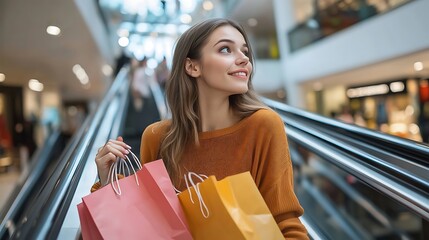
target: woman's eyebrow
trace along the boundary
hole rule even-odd
[[[229,39],[220,39],[220,40],[216,42],[213,46],[215,46],[219,44],[220,43],[225,42],[235,44],[235,42],[233,40]],[[247,47],[247,44],[245,43],[244,42],[243,47]]]

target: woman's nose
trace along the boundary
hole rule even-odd
[[[247,64],[250,60],[248,56],[243,53],[240,53],[236,60],[237,65],[247,65]]]

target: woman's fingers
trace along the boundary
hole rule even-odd
[[[110,152],[106,154],[97,158],[96,157],[96,162],[100,164],[101,165],[105,165],[105,167],[110,167],[111,163],[116,161],[117,156],[114,154]]]
[[[105,185],[108,178],[108,174],[111,164],[116,161],[118,157],[126,159],[126,155],[130,153],[129,150],[132,148],[124,142],[122,137],[120,136],[116,139],[111,139],[102,147],[98,149],[95,160],[102,185]]]
[[[99,155],[101,155],[102,156],[110,152],[114,153],[116,156],[124,158],[125,157],[124,154],[129,154],[129,150],[132,148],[130,146],[121,141],[111,140],[109,140],[104,146],[98,149],[97,157]]]
[[[118,139],[116,140],[110,139],[106,144],[106,145],[109,144],[113,144],[121,146],[124,148],[129,149],[131,149],[131,146],[128,145],[124,142],[123,141],[122,137],[118,137]]]

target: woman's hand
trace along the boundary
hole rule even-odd
[[[110,167],[117,159],[117,157],[124,158],[129,152],[130,146],[123,142],[123,139],[120,135],[116,140],[110,139],[104,146],[99,149],[95,159],[101,184],[101,186],[107,185],[108,175]]]

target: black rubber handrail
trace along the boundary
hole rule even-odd
[[[283,116],[285,122],[290,126],[298,128],[327,143],[334,146],[338,149],[348,153],[356,157],[362,162],[372,166],[372,167],[390,174],[391,177],[395,177],[409,184],[410,187],[417,188],[424,192],[429,192],[429,182],[428,169],[424,166],[420,165],[396,155],[383,149],[374,148],[374,144],[366,143],[349,135],[345,132],[339,133],[336,131],[329,130],[329,128],[321,126],[315,126],[303,121]]]
[[[288,138],[292,141],[297,143],[336,166],[354,176],[380,192],[384,195],[400,203],[417,214],[427,221],[429,221],[429,202],[426,200],[429,199],[429,193],[413,189],[407,184],[405,184],[388,174],[381,172],[374,168],[364,163],[354,156],[339,149],[320,139],[312,137],[309,133],[302,131],[298,128],[292,127],[287,127]]]
[[[325,128],[329,128],[338,132],[346,132],[355,136],[360,136],[363,141],[365,139],[372,144],[377,144],[377,146],[390,152],[416,162],[424,166],[429,167],[429,145],[424,143],[410,140],[382,133],[369,129],[360,127],[356,125],[345,123],[297,108],[263,97],[263,101],[269,106],[278,112],[290,117],[291,116],[297,117],[301,120],[309,121],[313,124],[319,124]]]
[[[295,108],[286,105],[269,99],[264,99],[265,103],[279,112],[285,123],[288,136],[291,140],[297,142],[309,149],[316,154],[323,157],[331,163],[351,174],[386,195],[404,205],[426,220],[429,220],[429,191],[426,191],[427,184],[425,176],[429,176],[429,171],[423,164],[419,170],[427,172],[426,174],[413,175],[412,169],[404,170],[403,166],[398,166],[393,163],[388,163],[384,160],[386,156],[392,156],[391,151],[379,151],[376,156],[371,145],[366,145],[361,141],[358,148],[346,139],[352,134],[365,135],[367,139],[370,139],[375,142],[384,139],[385,149],[395,148],[399,146],[409,150],[414,149],[422,153],[429,152],[429,147],[423,144],[418,144],[415,142],[391,136],[348,124],[324,117]],[[381,167],[389,168],[391,172],[380,171]],[[428,155],[424,158],[418,159],[418,163],[424,162]],[[407,159],[405,153],[400,156],[395,156],[395,157]],[[408,164],[414,164],[415,157],[411,160],[408,160]],[[336,128],[331,129],[332,125]],[[402,163],[407,164],[406,160]],[[340,135],[336,134],[341,131]]]

